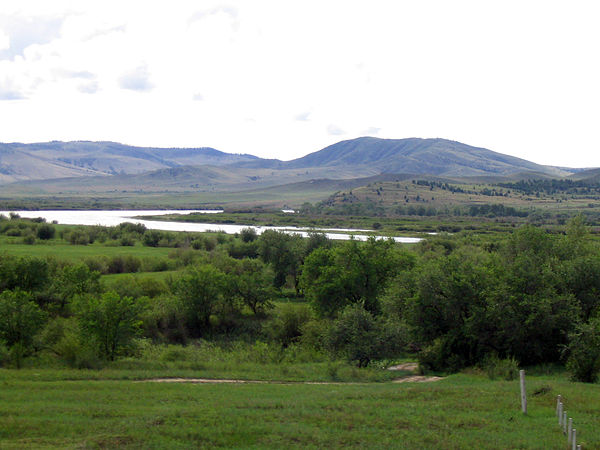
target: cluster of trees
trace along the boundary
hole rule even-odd
[[[436,370],[455,370],[480,363],[490,355],[506,358],[514,358],[522,364],[558,362],[567,357],[571,368],[582,364],[591,370],[578,378],[586,381],[593,380],[597,371],[589,365],[600,364],[597,357],[587,360],[581,356],[594,348],[593,340],[576,338],[583,334],[600,336],[597,319],[600,312],[600,256],[598,246],[588,240],[582,221],[579,217],[569,225],[566,235],[556,236],[529,225],[520,228],[499,246],[489,246],[485,249],[467,244],[458,246],[428,244],[428,249],[413,268],[394,280],[382,300],[383,310],[406,322],[420,351],[421,365]]]
[[[598,195],[600,192],[600,183],[593,180],[548,179],[530,179],[528,180],[521,180],[517,182],[507,183],[499,183],[500,186],[521,192],[527,195],[538,195],[543,192],[548,195],[561,194]]]
[[[398,357],[408,351],[416,352],[423,368],[438,371],[453,371],[491,359],[515,359],[520,365],[564,361],[578,380],[594,381],[600,367],[600,249],[587,233],[580,216],[569,223],[565,235],[553,235],[531,225],[523,226],[500,242],[474,241],[472,234],[434,236],[409,250],[389,240],[332,242],[319,233],[306,238],[270,230],[259,236],[249,229],[210,248],[192,245],[199,237],[189,240],[189,247],[176,250],[182,270],[164,279],[123,278],[110,284],[101,282],[100,273],[84,263],[68,263],[39,258],[2,255],[0,262],[0,361],[20,366],[24,358],[45,352],[74,367],[88,367],[100,360],[111,360],[130,352],[136,335],[156,343],[183,344],[199,339],[221,339],[266,340],[285,349],[299,346],[346,359],[362,367],[377,359]],[[273,307],[274,300],[285,292],[301,302],[293,307]]]
[[[530,213],[527,211],[518,209],[510,206],[506,206],[502,204],[485,204],[483,205],[473,205],[469,207],[468,211],[468,215],[473,217],[477,216],[490,217],[527,217]]]

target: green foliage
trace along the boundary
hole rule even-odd
[[[200,336],[209,331],[211,324],[210,320],[212,314],[216,313],[219,309],[224,309],[224,304],[229,300],[227,297],[227,275],[211,264],[198,266],[190,266],[176,283],[175,291],[181,301],[182,305],[185,310],[188,328],[193,336]]]
[[[513,358],[500,359],[497,355],[492,354],[486,358],[483,363],[483,368],[487,375],[491,380],[498,379],[509,381],[511,381],[517,378],[519,373],[519,366],[517,361]]]
[[[73,317],[67,318],[58,317],[48,322],[44,328],[36,338],[38,347],[48,351],[57,356],[60,361],[69,367],[79,369],[96,369],[100,368],[102,364],[98,356],[97,349],[93,346],[93,341],[89,340],[81,330],[77,318]]]
[[[273,272],[259,260],[243,259],[238,265],[235,275],[230,277],[231,287],[235,295],[239,296],[244,304],[255,314],[261,313],[268,309],[272,308],[272,302],[275,297],[275,291],[273,287]]]
[[[566,368],[571,374],[573,380],[582,382],[595,383],[598,379],[600,371],[600,318],[595,318],[586,323],[579,324],[574,332],[569,335],[569,343],[565,350],[568,355]]]
[[[186,344],[188,338],[188,334],[186,315],[181,299],[171,295],[162,295],[155,298],[149,303],[149,307],[142,313],[142,321],[143,335],[158,343]]]
[[[2,255],[0,258],[0,292],[6,289],[11,290],[18,288],[27,291],[34,291],[42,289],[48,283],[49,277],[49,271],[48,262],[44,259],[33,257],[17,257],[10,255]]]
[[[408,268],[414,263],[414,259],[409,254],[396,251],[393,241],[386,241],[370,238],[366,243],[352,240],[331,248],[321,247],[314,251],[306,258],[300,280],[300,284],[307,299],[321,316],[333,317],[340,310],[350,304],[360,304],[367,310],[375,314],[380,311],[378,297],[384,290],[388,281],[401,270]]]
[[[312,318],[311,310],[308,305],[302,304],[298,305],[294,304],[285,304],[276,309],[269,321],[264,324],[264,331],[271,340],[281,344],[284,348],[296,341],[302,336],[303,328]]]
[[[75,296],[90,293],[96,293],[100,292],[100,272],[92,270],[84,263],[78,263],[76,264],[66,264],[54,277],[53,283],[61,301],[61,307],[65,306],[66,302]]]
[[[48,240],[54,238],[56,231],[54,226],[49,224],[42,224],[37,227],[37,233],[36,233],[38,238],[44,240]]]
[[[90,295],[79,297],[75,304],[76,315],[79,320],[82,332],[96,343],[100,356],[112,361],[131,343],[132,338],[138,334],[141,324],[140,317],[143,307],[141,303],[135,301],[130,297],[122,297],[112,290],[97,297]]]
[[[246,243],[255,241],[258,237],[258,235],[255,229],[253,228],[243,228],[240,232],[240,236],[242,240],[242,241]]]
[[[275,287],[281,288],[286,283],[286,279],[289,275],[294,278],[294,284],[297,285],[297,280],[299,273],[303,250],[302,246],[303,242],[301,236],[296,234],[292,235],[280,231],[268,230],[262,234],[258,240],[259,243],[258,252],[262,260],[266,263],[270,264],[275,273],[274,282]]]
[[[396,327],[392,328],[386,323],[378,319],[359,305],[349,305],[342,311],[337,319],[333,321],[325,336],[327,348],[335,355],[357,363],[358,367],[366,367],[371,360],[398,356],[399,352],[405,347],[406,343],[403,339],[402,330]]]
[[[45,314],[26,292],[18,289],[14,291],[6,290],[0,294],[0,341],[4,342],[9,350],[13,361],[19,369],[21,366],[22,358],[28,354],[32,348],[34,335],[39,331],[45,319]]]

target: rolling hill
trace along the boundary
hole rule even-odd
[[[565,176],[571,173],[554,167],[536,164],[525,160],[457,142],[444,139],[422,139],[418,138],[398,139],[382,139],[371,137],[363,137],[357,139],[342,141],[303,157],[284,164],[285,168],[367,166],[382,173],[406,173],[448,176],[508,175],[512,173],[533,171],[556,176]]]
[[[518,158],[444,139],[385,139],[363,137],[357,139],[342,141],[298,159],[287,161],[260,158],[246,154],[229,154],[210,148],[168,148],[136,147],[110,142],[94,142],[86,141],[27,144],[0,144],[0,183],[5,184],[4,191],[9,192],[7,184],[18,182],[17,186],[28,186],[37,192],[108,192],[117,190],[156,191],[164,190],[225,191],[230,192],[255,189],[319,179],[346,180],[392,174],[414,174],[442,177],[466,177],[484,179],[503,177],[566,177],[577,171],[541,165]]]
[[[138,174],[163,169],[191,165],[195,166],[204,165],[220,166],[240,161],[250,161],[258,158],[250,155],[229,154],[210,148],[164,148],[136,147],[110,142],[95,142],[85,141],[63,142],[54,141],[46,143],[26,144],[14,143],[0,145],[0,183],[19,181],[89,176],[104,176],[124,174]]]

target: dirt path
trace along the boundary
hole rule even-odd
[[[226,379],[187,378],[154,378],[156,379],[141,380],[141,382],[172,383],[214,384],[300,384],[323,385],[358,384],[364,384],[366,383],[350,382],[297,382],[254,380]],[[443,379],[442,377],[413,375],[407,375],[391,381],[394,383],[429,382],[433,382]],[[388,367],[388,370],[397,371],[402,371],[415,372],[418,368],[418,363],[410,362]]]

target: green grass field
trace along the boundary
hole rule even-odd
[[[17,239],[13,238],[8,238],[4,236],[0,238],[0,254],[4,253],[17,256],[25,256],[54,257],[61,260],[72,261],[82,260],[87,257],[104,256],[110,257],[118,255],[121,256],[129,255],[141,258],[150,257],[166,257],[173,249],[169,248],[149,247],[138,245],[129,247],[117,246],[107,246],[99,244],[81,245],[73,245],[62,242],[41,242],[31,245],[17,243]]]
[[[470,374],[458,374],[433,383],[309,384],[184,384],[139,382],[121,379],[81,380],[79,372],[17,371],[0,370],[0,448],[211,448],[215,447],[244,448],[331,448],[347,447],[368,448],[565,448],[566,440],[559,428],[555,416],[555,397],[562,393],[584,448],[600,448],[600,386],[571,383],[561,376],[528,376],[529,414],[524,417],[520,412],[518,381],[490,381],[486,377]],[[121,370],[116,378],[122,378],[126,372]]]

